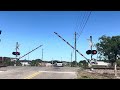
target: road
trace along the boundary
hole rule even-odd
[[[28,66],[7,66],[9,67],[4,67],[0,68],[0,79],[73,79],[77,78],[77,70],[80,68],[74,67],[36,67],[32,66],[34,67]]]

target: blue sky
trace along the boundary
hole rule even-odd
[[[42,58],[42,49],[44,49],[43,52],[44,52],[43,59],[48,61],[49,60],[54,59],[61,60],[61,56],[63,61],[71,61],[71,52],[73,52],[72,48],[62,41],[59,37],[54,34],[54,32],[56,32],[72,45],[74,46],[74,34],[75,30],[78,34],[82,31],[77,27],[79,26],[82,19],[82,15],[87,12],[83,11],[0,11],[0,30],[2,30],[2,34],[0,36],[1,40],[0,45],[0,56],[16,57],[11,53],[16,50],[15,49],[16,42],[20,43],[19,51],[21,54],[20,56],[24,55],[24,54],[40,45],[44,45],[43,46],[30,54],[29,55],[29,59],[33,59]],[[120,11],[92,11],[91,15],[84,29],[77,42],[77,48],[82,54],[88,58],[90,58],[90,55],[87,55],[85,51],[89,49],[89,44],[87,40],[92,34],[93,40],[93,42],[96,43],[98,42],[98,38],[102,36],[103,35],[111,36],[116,35],[120,35],[119,33],[120,25]],[[78,54],[77,55],[77,61],[83,60],[84,58]],[[28,56],[25,57],[21,59],[28,59]],[[97,54],[92,57],[96,58]],[[74,54],[73,56],[73,61],[74,59]]]

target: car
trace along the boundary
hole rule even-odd
[[[56,62],[55,66],[58,67],[63,67],[63,63],[61,62]]]

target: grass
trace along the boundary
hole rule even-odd
[[[101,74],[88,72],[84,70],[79,70],[77,76],[78,76],[77,79],[112,79],[114,78],[109,75],[105,73],[106,74]]]

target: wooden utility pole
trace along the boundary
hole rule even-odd
[[[91,47],[90,45],[91,48],[91,52],[92,50],[92,36],[90,36]],[[91,61],[92,59],[92,52],[91,54]]]
[[[43,48],[42,50],[42,61],[43,59]]]
[[[76,31],[75,34],[75,66],[77,66],[76,57]]]
[[[19,48],[19,45],[17,41],[16,44],[16,49],[15,47],[16,51],[16,53]],[[17,53],[16,55],[15,65],[14,66],[18,65],[17,64],[16,61],[17,63]]]
[[[72,51],[71,53],[71,68],[72,66]]]
[[[117,61],[117,56],[115,54],[115,63],[114,67],[115,77],[117,77],[117,66],[116,59]]]
[[[53,57],[52,59],[52,67],[53,65]]]

